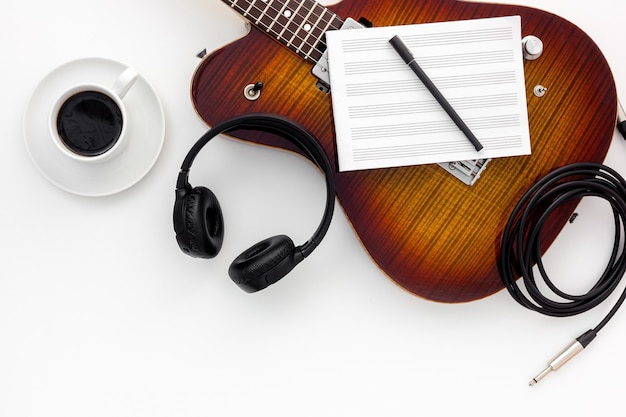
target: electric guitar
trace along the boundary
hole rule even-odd
[[[337,196],[356,233],[371,257],[386,274],[403,288],[421,297],[442,302],[463,302],[483,298],[503,288],[497,267],[502,231],[515,205],[526,190],[553,169],[578,161],[603,162],[616,126],[617,95],[612,74],[604,57],[593,41],[575,25],[553,14],[527,7],[446,0],[345,0],[328,8],[310,0],[222,0],[251,23],[249,33],[242,38],[205,56],[197,68],[192,81],[191,98],[198,115],[210,126],[233,116],[255,112],[270,112],[288,117],[305,126],[318,140],[334,165]],[[365,25],[382,26],[505,16],[521,15],[522,36],[533,35],[542,40],[545,49],[539,59],[524,61],[532,155],[492,160],[473,185],[467,185],[437,164],[350,172],[338,172],[330,93],[325,78],[325,33],[330,30],[340,30],[349,17]],[[544,230],[545,251],[568,221],[576,206],[574,202],[552,215]],[[230,135],[236,138],[295,151],[288,143],[274,135],[240,130]]]

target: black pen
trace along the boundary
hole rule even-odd
[[[483,149],[482,145],[439,90],[418,64],[409,49],[401,39],[397,35],[389,40],[389,42],[422,82],[454,122],[470,141],[477,151]]]

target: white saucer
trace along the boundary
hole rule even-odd
[[[127,130],[128,142],[122,154],[109,161],[93,164],[75,161],[64,155],[52,141],[48,128],[48,118],[54,100],[64,91],[76,84],[83,82],[95,82],[107,85],[113,83],[117,76],[128,66],[112,60],[101,58],[86,58],[67,63],[57,68],[45,77],[36,88],[26,108],[24,120],[24,135],[27,148],[35,164],[46,178],[60,188],[68,192],[84,196],[101,196],[110,195],[124,190],[135,184],[147,174],[157,160],[163,146],[165,130],[163,109],[157,94],[147,80],[140,76],[124,99],[128,114]]]

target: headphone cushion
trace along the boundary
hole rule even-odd
[[[229,269],[229,274],[232,280],[246,292],[255,292],[265,288],[279,280],[292,270],[299,261],[295,258],[294,242],[287,236],[283,235],[278,235],[266,239],[258,243],[247,250],[237,257],[232,263]]]
[[[193,257],[204,258],[213,258],[218,254],[222,246],[224,234],[223,218],[221,208],[216,196],[212,191],[205,187],[194,187],[185,197],[185,216],[184,220],[185,224],[185,229],[184,233],[178,236],[179,244],[185,253]]]

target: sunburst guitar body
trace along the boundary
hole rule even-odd
[[[252,23],[246,36],[205,56],[194,74],[191,91],[192,102],[199,116],[210,126],[233,116],[256,112],[276,113],[290,118],[304,126],[317,138],[333,164],[338,199],[361,242],[380,269],[403,288],[423,298],[448,303],[464,302],[483,298],[503,289],[497,266],[502,231],[515,205],[526,190],[553,169],[575,162],[602,162],[608,150],[616,125],[617,95],[612,73],[598,46],[575,25],[553,14],[527,7],[446,0],[344,0],[330,8],[311,1],[231,1],[223,2]],[[375,26],[385,26],[521,15],[522,36],[533,35],[543,40],[544,52],[538,60],[524,62],[524,66],[532,155],[492,160],[475,185],[467,186],[437,165],[427,165],[348,172],[338,172],[331,97],[316,87],[317,78],[311,72],[320,54],[293,43],[296,36],[287,37],[275,28],[282,25],[291,32],[306,31],[296,38],[306,38],[306,43],[323,43],[323,32],[338,29],[344,18],[365,19]],[[545,251],[568,221],[576,207],[573,203],[552,215],[544,230]],[[231,134],[238,139],[293,150],[277,136],[257,132],[241,131]],[[263,82],[261,93],[255,101],[246,96],[246,86]],[[548,88],[544,97],[537,97],[534,90],[539,84]]]

